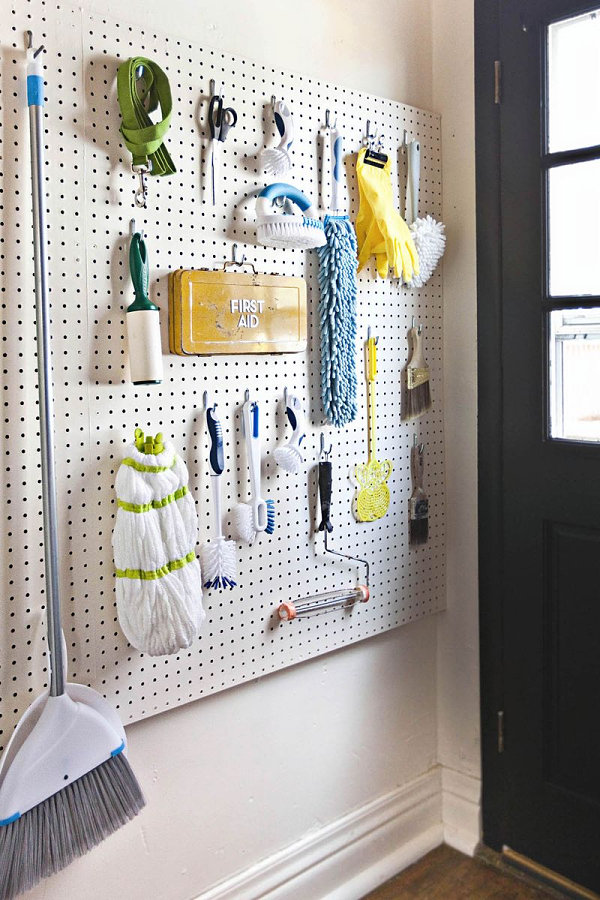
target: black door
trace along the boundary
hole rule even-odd
[[[571,0],[488,0],[476,3],[478,186],[478,267],[480,362],[480,534],[482,651],[482,711],[484,758],[484,841],[497,849],[509,848],[593,890],[600,891],[600,7]],[[499,60],[500,78],[494,84],[494,59]]]

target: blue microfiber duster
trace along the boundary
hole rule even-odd
[[[337,427],[343,427],[355,419],[357,412],[356,340],[357,256],[357,245],[355,233],[348,216],[332,216],[325,217],[324,226],[327,244],[317,250],[320,264],[319,273],[320,294],[319,315],[321,342],[321,390],[323,409],[328,422]]]

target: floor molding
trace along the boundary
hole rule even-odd
[[[441,770],[443,832],[444,843],[472,857],[481,841],[481,783],[480,779],[444,766]]]
[[[305,900],[357,900],[420,858],[444,840],[444,830],[442,823],[442,774],[439,766],[406,785],[365,805],[242,872],[210,888],[198,896],[198,900]]]

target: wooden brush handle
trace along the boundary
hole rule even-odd
[[[412,344],[412,351],[408,366],[411,368],[425,368],[427,364],[424,357],[422,343],[422,335],[420,335],[417,328],[414,327],[410,329],[409,334]]]

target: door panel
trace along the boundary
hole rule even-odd
[[[600,260],[600,32],[595,18],[566,21],[600,6],[564,0],[502,0],[497,5],[497,55],[503,69],[496,144],[484,137],[485,153],[497,153],[498,175],[496,199],[482,184],[478,160],[478,186],[488,203],[497,202],[500,215],[499,234],[479,232],[478,255],[486,241],[497,241],[499,317],[492,327],[480,326],[480,354],[494,353],[502,377],[490,379],[487,359],[482,361],[480,387],[483,416],[479,443],[483,470],[499,482],[494,504],[488,502],[494,488],[482,483],[481,543],[488,551],[482,562],[484,785],[484,840],[490,821],[493,846],[506,846],[594,890],[600,891],[600,730],[598,713],[600,684]],[[504,746],[487,737],[496,709],[503,709]],[[487,317],[486,272],[479,271],[479,319]],[[493,684],[488,690],[486,655],[496,660]],[[484,531],[497,528],[500,539],[491,547]],[[495,622],[494,642],[501,641],[501,654],[491,644],[489,621]],[[478,2],[478,22],[483,21],[490,2]],[[574,46],[579,46],[580,64],[573,70]],[[553,108],[548,129],[548,93]],[[492,586],[492,573],[499,573],[500,583]],[[593,106],[585,124],[579,116]],[[491,426],[489,408],[498,410]]]
[[[545,706],[547,711],[545,749],[545,779],[552,787],[579,794],[580,801],[598,804],[600,800],[600,732],[597,726],[598,700],[594,686],[600,685],[600,555],[600,529],[569,526],[562,523],[548,523],[546,530],[547,542],[547,602],[546,615],[548,640],[545,649],[544,669],[546,674]]]

